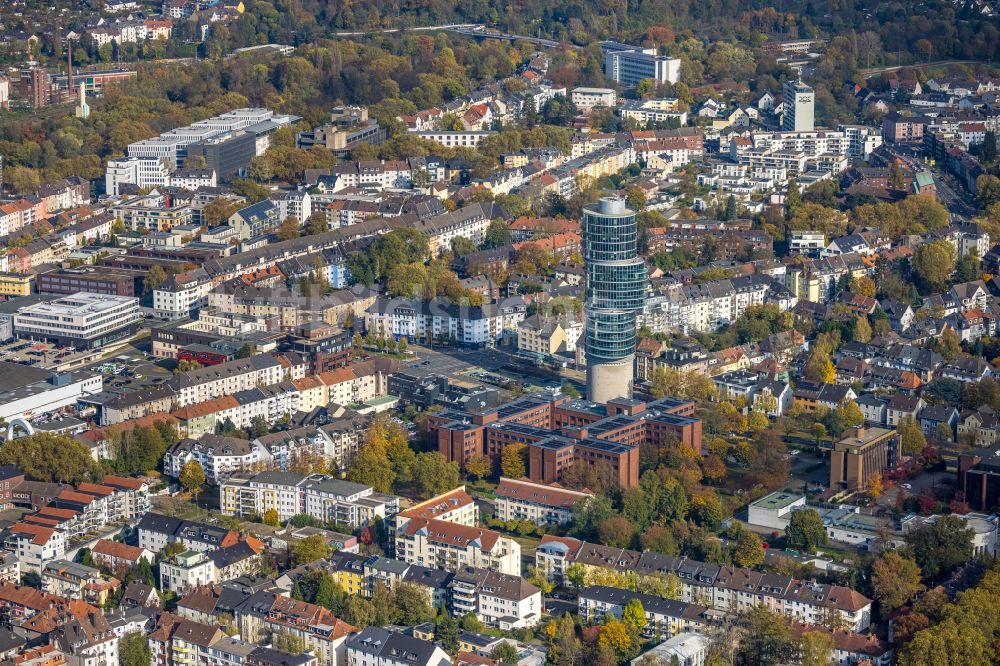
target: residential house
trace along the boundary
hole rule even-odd
[[[928,437],[939,438],[943,433],[947,433],[946,441],[951,439],[954,435],[960,412],[952,405],[939,403],[926,406],[920,413],[919,422],[922,432]]]
[[[897,427],[901,420],[908,418],[915,422],[919,413],[925,406],[923,400],[917,396],[896,394],[890,397],[887,407],[886,418],[886,425],[889,427]]]

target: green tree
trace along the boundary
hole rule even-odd
[[[289,549],[293,562],[296,566],[321,560],[325,560],[329,558],[333,551],[331,547],[327,544],[321,535],[317,534],[313,534],[291,545]]]
[[[977,203],[981,209],[987,209],[997,203],[1000,203],[1000,179],[992,175],[980,175],[977,180]]]
[[[524,444],[516,443],[505,446],[501,453],[501,474],[505,477],[514,479],[518,479],[525,476],[527,472],[526,460],[527,458],[527,448]]]
[[[446,492],[458,486],[460,482],[459,470],[457,462],[449,461],[440,453],[435,451],[418,454],[411,468],[411,477],[417,485],[421,497],[426,499]]]
[[[15,465],[29,478],[37,481],[62,483],[77,485],[82,482],[95,482],[101,479],[103,475],[101,467],[93,460],[87,447],[74,439],[65,435],[44,432],[5,441],[0,448],[0,465]]]
[[[451,248],[452,254],[458,257],[476,252],[478,248],[473,241],[463,236],[454,236],[451,241]]]
[[[495,660],[503,664],[517,664],[519,660],[517,651],[513,644],[507,641],[501,641],[492,651],[490,657]]]
[[[301,235],[299,221],[294,216],[290,216],[284,220],[278,228],[275,234],[279,241],[285,241],[297,238]]]
[[[272,634],[272,644],[275,649],[294,655],[302,654],[306,648],[305,642],[303,638],[290,632],[280,631]]]
[[[787,191],[785,199],[786,206],[789,212],[793,212],[802,202],[801,193],[800,189],[795,179],[790,179],[788,182]]]
[[[404,480],[411,477],[412,468],[417,456],[409,444],[408,438],[405,430],[400,427],[390,434],[385,448],[387,457],[397,478]]]
[[[264,524],[274,527],[279,527],[281,523],[279,515],[276,509],[272,508],[268,508],[264,513],[262,520]]]
[[[920,568],[924,581],[938,581],[972,558],[972,545],[973,531],[962,518],[952,515],[940,516],[932,523],[911,532],[906,536],[907,552]]]
[[[568,566],[566,572],[566,578],[575,588],[580,589],[584,586],[586,577],[586,570],[582,564],[578,563],[573,563]]]
[[[474,612],[468,612],[460,618],[459,625],[463,631],[474,633],[482,633],[486,631],[486,626],[478,617]]]
[[[331,610],[339,609],[346,596],[331,574],[324,571],[321,575],[314,603]]]
[[[501,220],[492,220],[488,226],[483,244],[483,249],[491,249],[505,246],[511,244],[512,236],[509,225],[505,222]]]
[[[477,456],[466,462],[466,473],[479,479],[484,479],[490,476],[493,472],[493,464],[489,457],[485,456]]]
[[[622,615],[622,621],[630,631],[639,635],[647,623],[646,613],[641,600],[637,598],[633,598],[627,602]]]
[[[862,426],[864,422],[864,416],[860,408],[855,401],[845,400],[838,404],[837,410],[840,421],[846,427]]]
[[[205,484],[206,480],[205,472],[200,463],[196,460],[190,460],[183,466],[178,479],[183,487],[190,492],[196,497]]]
[[[237,359],[249,358],[257,354],[256,346],[248,342],[242,345],[234,354],[234,358]]]
[[[457,654],[459,646],[459,629],[458,622],[452,617],[445,612],[442,608],[436,619],[436,630],[435,637],[442,647],[448,654],[453,656]]]
[[[397,624],[405,626],[415,626],[422,623],[432,621],[435,615],[434,610],[430,604],[426,589],[410,583],[398,583],[393,591],[393,616],[392,621]]]
[[[968,664],[986,664],[993,663],[994,649],[990,639],[974,627],[960,624],[953,620],[949,619],[939,625],[918,631],[908,643],[901,649],[898,662],[900,666],[964,666]]]
[[[330,230],[325,212],[320,211],[313,212],[308,218],[307,217],[305,235],[313,235],[326,232],[326,231]]]
[[[894,611],[902,606],[920,590],[921,586],[920,569],[914,560],[902,556],[896,552],[891,551],[884,554],[873,562],[871,570],[871,582],[874,599],[880,603],[882,616],[887,619]]]
[[[788,619],[762,605],[752,608],[743,615],[740,622],[744,630],[744,637],[740,644],[735,662],[736,666],[755,666],[759,665],[789,663],[795,655],[797,646]]]
[[[945,240],[938,240],[925,243],[918,247],[912,260],[913,268],[920,277],[935,288],[939,288],[943,286],[955,268],[956,260],[956,249],[951,243]]]
[[[561,387],[561,392],[565,395],[571,398],[579,398],[582,396],[579,392],[572,384],[568,382],[564,382]]]
[[[915,456],[919,456],[927,446],[926,438],[920,426],[912,416],[906,416],[901,419],[897,425],[897,432],[899,433],[902,452],[906,455]]]
[[[763,544],[760,538],[755,534],[745,529],[740,535],[732,550],[732,557],[734,565],[746,568],[752,568],[758,566],[764,562],[764,553]]]
[[[149,666],[152,657],[147,636],[142,632],[131,632],[122,637],[119,643],[119,662],[121,666]]]
[[[236,205],[229,199],[221,196],[214,199],[203,207],[202,212],[202,220],[205,225],[209,227],[213,227],[230,218],[237,210]]]
[[[378,492],[387,493],[391,491],[395,476],[386,451],[384,440],[380,442],[367,442],[363,444],[355,458],[354,462],[347,468],[347,479],[352,482],[370,485]]]
[[[799,638],[799,662],[801,666],[828,666],[832,663],[835,645],[832,634],[822,631],[807,631]]]
[[[905,181],[903,172],[899,162],[894,160],[889,166],[888,186],[890,189],[901,190],[905,190]]]
[[[641,189],[633,187],[628,189],[626,196],[626,203],[627,207],[635,211],[640,211],[646,206],[646,198],[645,194]]]
[[[601,543],[613,547],[626,548],[630,546],[635,534],[635,528],[629,520],[622,516],[614,516],[602,521],[598,527],[598,533]]]
[[[827,535],[819,513],[814,509],[800,509],[792,512],[789,523],[785,531],[786,542],[789,547],[808,552],[813,552],[817,546],[825,544],[827,540]]]

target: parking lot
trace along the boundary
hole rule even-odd
[[[410,345],[409,349],[414,353],[414,359],[403,364],[407,367],[416,366],[426,371],[444,375],[456,381],[472,381],[509,390],[520,384],[529,390],[546,387],[561,386],[563,380],[556,376],[548,378],[533,375],[511,366],[515,360],[511,353],[496,349],[479,349],[475,350],[446,348],[432,349],[417,345]]]
[[[89,357],[94,352],[90,351],[78,351],[72,348],[45,342],[36,342],[24,340],[15,340],[0,345],[0,360],[48,369],[57,369],[68,367]]]

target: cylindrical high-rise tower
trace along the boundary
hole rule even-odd
[[[587,272],[585,349],[587,362],[587,383],[588,399],[599,404],[618,397],[631,397],[634,372],[634,358],[636,346],[636,315],[643,305],[647,276],[644,262],[638,257],[636,212],[627,208],[623,199],[615,197],[601,198],[597,206],[583,209],[583,251]]]

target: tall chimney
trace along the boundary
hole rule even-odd
[[[67,91],[67,98],[71,100],[74,98],[73,76],[72,63],[72,50],[71,41],[67,39],[66,43],[68,64]]]

